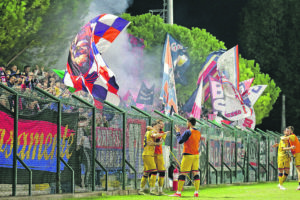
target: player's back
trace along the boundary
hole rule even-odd
[[[142,156],[143,155],[148,155],[152,156],[154,155],[155,147],[155,146],[147,144],[148,141],[154,142],[155,137],[154,139],[152,136],[155,132],[152,130],[148,131],[147,131],[144,138],[144,148]]]
[[[289,156],[288,151],[283,150],[283,148],[288,147],[289,145],[288,141],[280,140],[280,142],[278,148],[278,158],[288,158]]]

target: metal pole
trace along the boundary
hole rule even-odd
[[[207,185],[209,184],[210,173],[209,162],[209,138],[208,131],[208,127],[205,129],[207,130],[207,134],[205,135],[207,135],[206,139],[207,137],[206,144],[206,171],[207,171],[206,175]]]
[[[270,166],[270,136],[267,136],[267,181],[269,181],[270,172],[270,168],[269,170]]]
[[[168,0],[167,11],[168,9],[168,24],[174,25],[173,24],[173,0]]]
[[[126,170],[125,162],[126,156],[126,114],[124,111],[122,115],[123,115],[123,154],[122,165],[123,181],[122,189],[125,190],[125,186]]]
[[[93,107],[92,110],[93,110],[92,113],[93,111],[92,118],[92,191],[95,191],[95,166],[96,150],[96,107]]]
[[[19,105],[19,96],[16,92],[15,94],[14,105],[14,128],[13,145],[13,181],[12,196],[16,196],[17,176],[17,160],[18,142],[18,123]]]
[[[225,182],[223,182],[224,180],[223,181],[224,174],[224,169],[223,164],[224,160],[223,156],[224,150],[224,134],[223,137],[221,139],[221,181],[220,182],[221,184]]]
[[[283,132],[286,126],[286,122],[285,111],[285,96],[283,93],[282,98],[282,120],[281,131]]]
[[[116,110],[117,110],[122,113],[123,121],[122,129],[123,129],[123,146],[122,150],[123,150],[122,158],[123,156],[122,161],[122,175],[123,179],[122,184],[122,189],[125,190],[125,186],[126,170],[125,162],[126,156],[126,113],[125,111],[110,103],[106,101],[104,101],[105,104],[115,109]]]
[[[58,111],[57,128],[57,178],[56,189],[56,193],[60,193],[61,184],[60,167],[61,169],[60,158],[61,152],[60,154],[61,146],[61,102],[59,101],[57,102],[58,106]]]
[[[237,157],[237,134],[234,130],[235,145],[235,177],[237,181],[237,162],[238,164]]]
[[[257,177],[259,183],[260,180],[260,136],[257,136],[258,144],[257,160]]]

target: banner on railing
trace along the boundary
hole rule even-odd
[[[32,115],[19,115],[18,126],[18,147],[17,154],[30,169],[33,170],[34,177],[37,177],[35,173],[39,173],[43,174],[48,172],[51,177],[51,174],[56,173],[57,129],[57,112],[47,109]],[[13,148],[14,126],[14,120],[13,113],[0,105],[0,160],[1,174],[3,173],[7,176],[11,175],[12,170],[8,169],[13,167]],[[61,142],[60,155],[67,163],[73,152],[76,129],[77,131],[78,114],[72,113],[62,113]],[[0,183],[11,182],[11,178],[1,179]],[[26,169],[19,163],[18,166],[18,170]],[[61,165],[61,170],[64,170],[64,164]],[[38,178],[43,179],[44,175]],[[34,179],[33,182],[37,182]],[[43,180],[47,182],[49,181]]]

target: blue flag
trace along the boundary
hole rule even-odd
[[[189,57],[187,53],[187,48],[182,45],[181,43],[176,40],[170,35],[168,34],[169,35],[169,39],[171,52],[172,61],[174,69],[174,72],[175,82],[180,84],[185,85],[187,84],[187,81],[184,75],[184,74],[189,66],[190,65],[190,61]]]
[[[143,82],[141,87],[139,91],[138,97],[137,98],[136,103],[142,104],[151,105],[153,104],[154,94],[154,86],[155,88],[154,84],[149,90],[147,87],[144,82]]]

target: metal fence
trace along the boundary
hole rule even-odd
[[[67,99],[63,98],[57,98],[38,88],[34,90],[17,91],[0,84],[0,169],[0,196],[8,196],[84,192],[90,191],[138,189],[143,172],[143,164],[142,157],[144,136],[148,125],[155,120],[160,119],[165,123],[164,129],[171,132],[167,137],[164,144],[164,151],[167,168],[167,177],[164,185],[169,188],[169,180],[172,176],[172,170],[180,165],[183,146],[177,143],[175,133],[175,124],[183,131],[186,129],[186,120],[179,115],[167,116],[157,111],[147,113],[133,106],[125,110],[105,102],[102,109],[97,109],[90,103],[76,96]],[[200,169],[201,184],[215,184],[272,181],[277,180],[277,150],[270,146],[279,141],[280,134],[272,131],[252,130],[242,130],[225,124],[221,126],[209,121],[199,120],[195,126],[201,131],[200,154]],[[292,177],[295,178],[293,169]],[[192,183],[187,181],[187,185]]]

